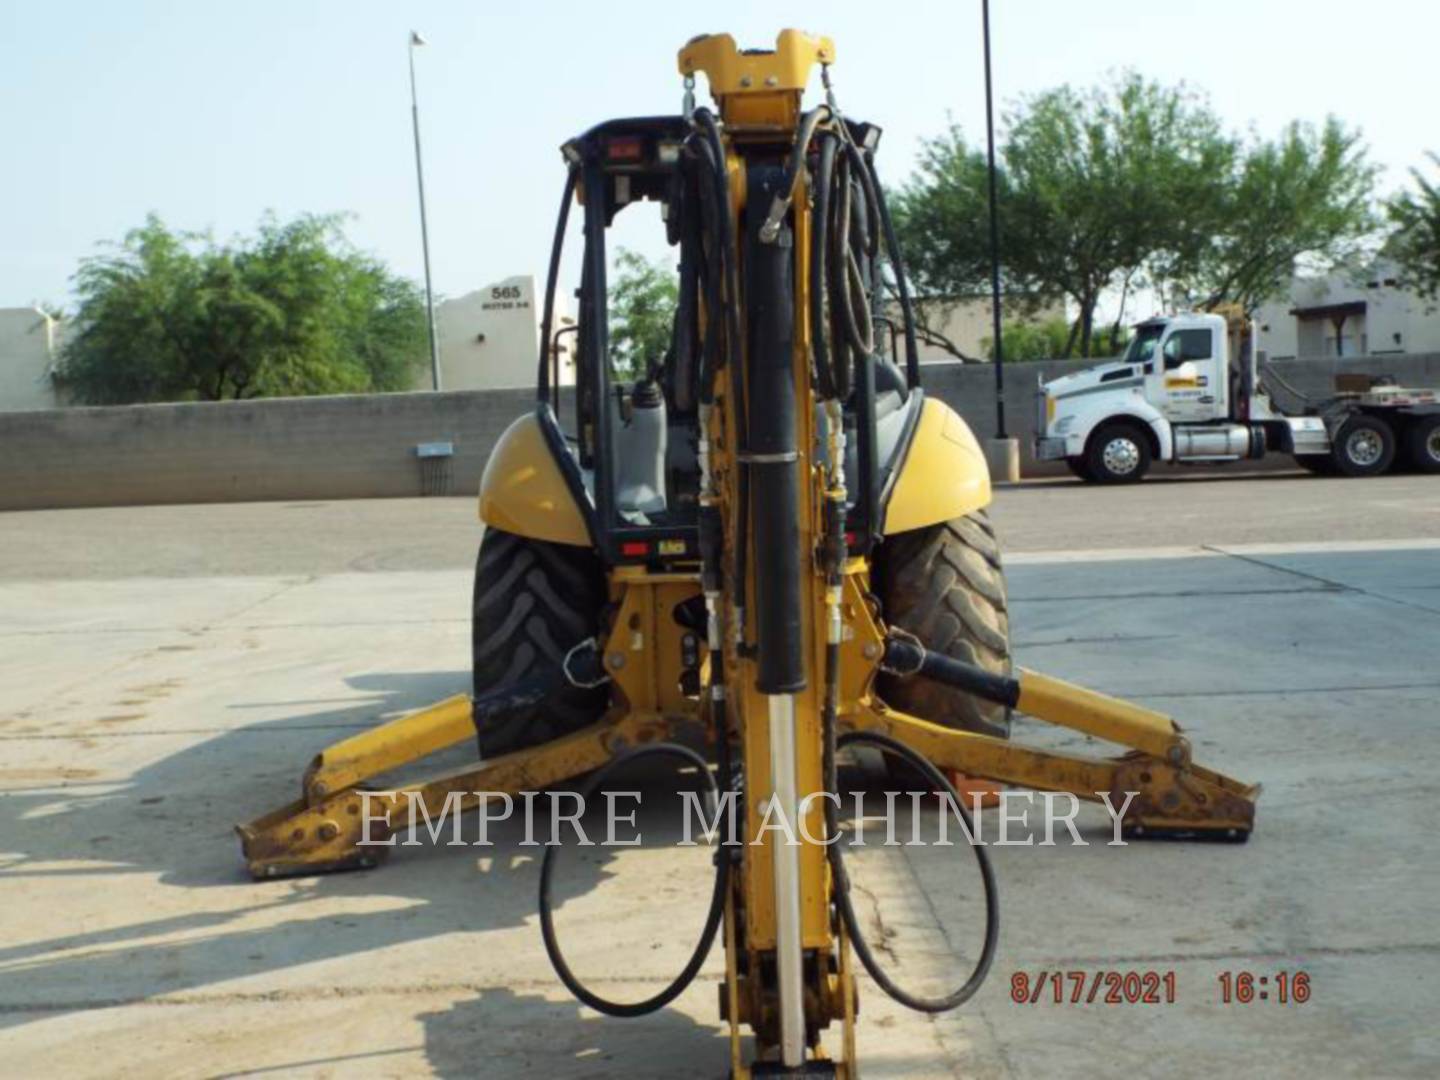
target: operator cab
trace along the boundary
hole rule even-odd
[[[538,385],[541,424],[560,461],[589,516],[590,530],[603,557],[611,564],[693,562],[698,558],[699,390],[702,366],[723,363],[709,321],[707,297],[716,295],[718,254],[701,243],[705,192],[688,142],[694,127],[680,115],[614,120],[590,129],[561,148],[569,168],[547,279]],[[887,358],[879,343],[845,408],[847,488],[853,499],[847,527],[862,549],[879,530],[880,497],[919,418],[918,365],[898,366],[901,333],[891,326]],[[667,346],[637,369],[622,369],[614,344],[623,328],[611,305],[611,230],[621,215],[642,202],[658,203],[666,241],[678,252],[677,293]],[[578,276],[578,325],[555,328],[551,322],[565,261],[564,246],[573,205],[581,206],[583,243]],[[574,347],[575,385],[562,387],[560,360],[564,346]],[[863,269],[868,279],[890,286],[877,261]],[[856,124],[854,130],[869,135],[872,147],[879,130]]]
[[[1232,403],[1239,401],[1240,372],[1231,368],[1225,333],[1225,319],[1205,314],[1152,319],[1138,324],[1124,360],[1139,365],[1145,388],[1145,396],[1171,423],[1199,423],[1232,418]]]

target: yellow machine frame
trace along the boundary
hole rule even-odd
[[[610,594],[617,611],[597,649],[612,686],[610,709],[600,721],[574,734],[405,787],[373,793],[366,787],[374,778],[477,735],[468,697],[458,696],[349,738],[321,751],[305,773],[300,799],[239,828],[248,869],[256,878],[375,865],[388,850],[384,841],[410,827],[413,802],[432,814],[476,806],[475,792],[518,793],[571,780],[642,744],[669,739],[687,727],[701,731],[701,704],[681,689],[684,661],[672,611],[701,592],[699,574],[620,566],[610,574]],[[1095,758],[1031,749],[1000,738],[946,727],[887,707],[876,693],[887,637],[871,594],[869,561],[850,557],[837,596],[818,572],[805,575],[804,651],[812,672],[825,664],[827,617],[840,613],[839,727],[888,734],[944,769],[1093,801],[1137,791],[1124,816],[1130,831],[1187,829],[1240,838],[1251,832],[1258,789],[1197,766],[1180,727],[1168,716],[1021,668],[1016,674],[1021,712],[1126,748],[1119,757]],[[833,42],[786,30],[771,53],[741,53],[727,34],[694,39],[679,54],[682,75],[706,74],[731,138],[793,138],[800,100],[814,64],[834,62]],[[927,400],[887,503],[885,532],[899,533],[961,516],[990,502],[988,469],[974,437],[958,415],[938,401]],[[523,417],[506,430],[483,473],[479,515],[492,527],[557,543],[590,546],[594,539],[535,417]],[[737,949],[757,955],[776,947],[773,837],[757,834],[759,816],[752,814],[740,872],[722,924],[728,961],[721,1010],[730,1027],[733,1076],[751,1075],[741,1051],[741,1027],[772,1033],[774,1004],[757,980],[743,977]],[[849,944],[831,905],[832,877],[823,847],[806,843],[799,854],[803,947],[829,959],[806,990],[807,1027],[817,1031],[837,1020],[843,1028],[837,1075],[854,1076],[856,986]],[[730,727],[739,737],[747,791],[770,792],[769,721],[763,696],[755,688],[754,660],[728,639],[724,658]],[[812,450],[817,446],[807,319],[796,318],[793,375],[800,402],[801,550],[815,551],[828,478]],[[796,788],[803,793],[823,790],[820,680],[812,679],[796,697]],[[733,498],[735,428],[716,407],[709,432],[721,499]],[[797,311],[805,310],[808,217],[801,192],[794,215]],[[732,198],[742,203],[744,171],[731,146]],[[817,807],[810,834],[824,830]]]

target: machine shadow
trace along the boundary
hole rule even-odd
[[[591,1012],[572,1001],[557,1002],[506,988],[489,990],[444,1010],[421,1014],[426,1057],[436,1076],[444,1078],[500,1078],[543,1076],[556,1080],[603,1077],[666,1078],[706,1075],[705,1065],[715,1065],[710,1075],[723,1076],[728,1060],[728,1039],[722,1028],[700,1024],[671,1007],[642,1018],[618,1020]],[[698,985],[690,993],[705,994],[713,985]]]
[[[111,911],[99,927],[27,942],[15,927],[0,940],[0,976],[17,987],[23,980],[27,1009],[0,1010],[0,1029],[71,1012],[229,984],[225,992],[266,994],[279,974],[292,989],[308,985],[303,967],[456,933],[518,928],[535,919],[541,847],[526,846],[524,824],[516,819],[491,825],[488,848],[435,846],[422,830],[418,843],[396,845],[376,870],[259,882],[249,880],[233,825],[294,797],[308,759],[331,741],[468,687],[468,672],[362,675],[347,682],[375,696],[368,702],[235,728],[155,762],[118,784],[78,782],[70,786],[8,792],[0,801],[0,881],[13,887],[28,878],[144,875],[176,891],[153,890],[140,918],[121,923]],[[589,891],[610,874],[607,849],[596,847],[584,858],[566,858],[555,885],[557,905]],[[474,745],[462,745],[426,760],[427,771],[475,762]],[[547,800],[538,799],[534,833],[543,840],[550,832]],[[550,974],[538,933],[533,934],[533,970],[547,979]],[[626,785],[654,794],[673,781],[664,774]],[[473,846],[476,819],[464,818],[464,837]],[[274,707],[277,703],[236,703],[232,708]],[[504,984],[507,972],[497,969],[494,980]]]

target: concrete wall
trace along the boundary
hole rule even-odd
[[[472,494],[498,434],[516,417],[534,407],[531,389],[510,389],[134,406],[0,413],[0,510],[125,504],[407,496],[422,494],[421,467],[414,450],[419,442],[453,442],[449,490],[455,494]],[[1389,374],[1412,386],[1440,386],[1440,353],[1417,356],[1277,362],[1277,371],[1304,393],[1327,395],[1339,370]],[[927,364],[924,375],[927,391],[957,408],[983,440],[994,434],[994,370],[990,365]],[[1091,360],[1007,365],[1008,430],[1021,440],[1023,476],[1064,474],[1064,464],[1038,464],[1031,458],[1036,375],[1049,379],[1095,363]],[[1278,456],[1245,468],[1291,468],[1289,460]]]
[[[511,420],[534,405],[533,389],[441,393],[414,393],[65,409],[22,413],[0,413],[0,509],[161,503],[408,496],[421,495],[421,467],[414,448],[421,442],[452,441],[451,492],[474,492],[493,443]]]
[[[1006,395],[1006,433],[1020,440],[1021,476],[1069,474],[1063,463],[1036,463],[1030,445],[1035,433],[1035,396],[1037,377],[1046,381],[1092,366],[1103,361],[1092,359],[1008,364],[1004,368]],[[928,363],[922,367],[922,383],[928,395],[937,396],[959,412],[982,442],[996,434],[995,373],[992,364]]]

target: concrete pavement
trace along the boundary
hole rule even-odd
[[[719,955],[675,1006],[645,1020],[609,1021],[571,1003],[548,968],[534,919],[537,858],[507,826],[492,849],[401,848],[376,872],[256,884],[243,877],[231,824],[293,797],[304,762],[320,747],[374,721],[467,688],[469,573],[458,560],[470,506],[419,503],[427,517],[384,526],[399,503],[299,507],[222,536],[213,507],[131,510],[0,516],[0,537],[28,536],[34,550],[0,549],[0,901],[0,1058],[12,1075],[518,1076],[721,1075],[727,1051],[714,1014]],[[1353,542],[1291,544],[1284,513],[1270,527],[1206,517],[1210,534],[1165,533],[1166,552],[1127,552],[1154,538],[1155,503],[1178,484],[1125,489],[1120,503],[1068,520],[1054,506],[1070,486],[1004,492],[996,514],[1005,539],[1040,525],[1109,554],[1019,553],[1010,571],[1018,661],[1173,712],[1190,731],[1200,762],[1265,785],[1255,838],[1245,846],[1160,844],[1112,848],[1103,811],[1081,811],[1088,847],[992,847],[1001,888],[1002,936],[994,973],[977,999],[959,1014],[934,1020],[904,1012],[862,979],[861,1056],[868,1076],[1238,1075],[1433,1076],[1440,1068],[1433,1018],[1440,950],[1435,915],[1440,876],[1425,814],[1439,792],[1440,518],[1399,489],[1321,481],[1340,495],[1370,491],[1389,535],[1376,537],[1332,502],[1330,531]],[[646,995],[679,968],[703,904],[703,854],[649,845],[566,864],[559,919],[578,971],[617,997]],[[865,914],[907,976],[923,984],[974,959],[974,876],[955,849],[914,848],[858,856],[857,877],[875,900]],[[1174,971],[1175,1005],[1014,1004],[1011,976],[1043,971]],[[1220,1004],[1219,973],[1309,972],[1310,1002]],[[1091,752],[1089,740],[1021,723],[1016,738]],[[256,573],[257,547],[296,560],[279,573]],[[1224,542],[1223,527],[1246,529],[1248,547]],[[195,528],[166,534],[181,509]],[[57,574],[35,572],[47,552]],[[657,808],[646,835],[666,828]]]
[[[106,579],[121,576],[270,576],[472,568],[479,535],[474,497],[436,499],[394,499],[127,507],[0,513],[0,579]],[[1212,473],[1148,478],[1134,486],[1099,487],[1068,478],[1032,481],[997,489],[992,513],[1009,553],[1169,547],[1267,542],[1298,543],[1440,537],[1440,476],[1396,475],[1360,481],[1293,474]]]

